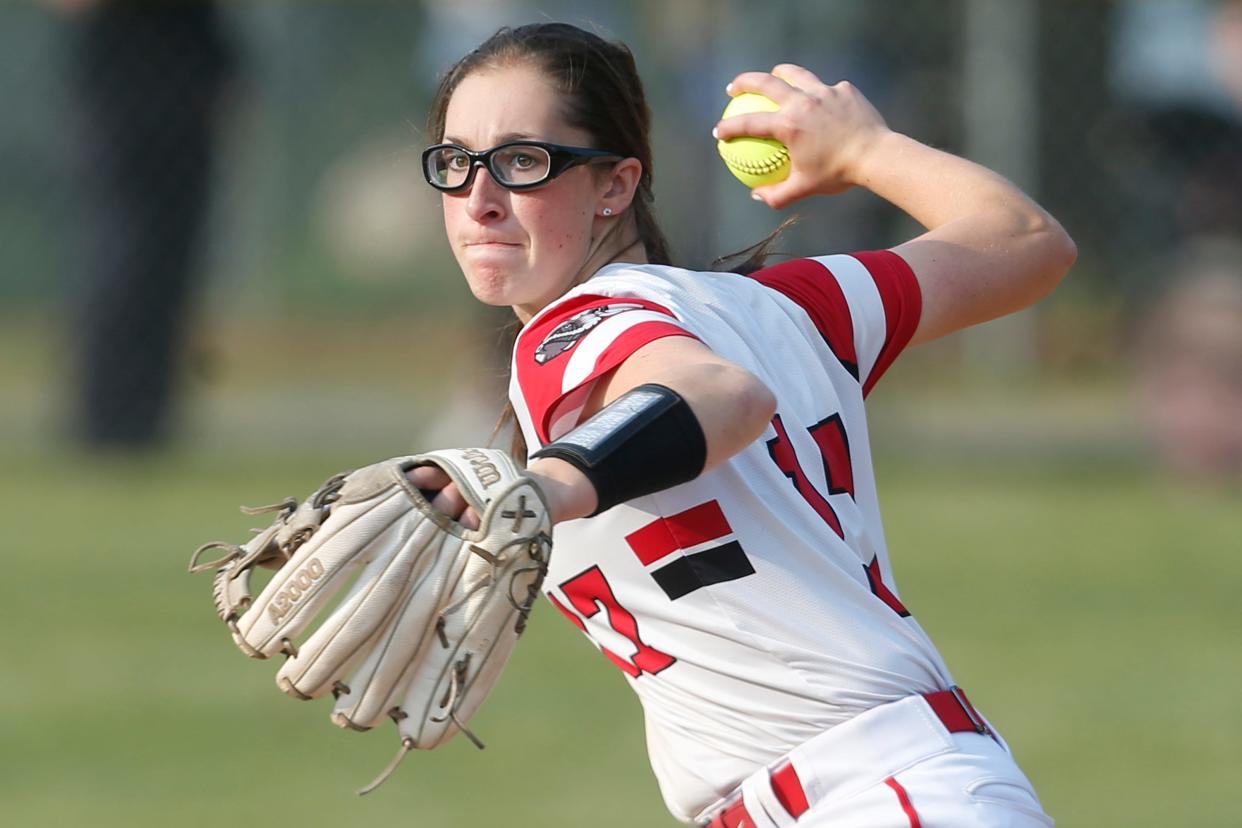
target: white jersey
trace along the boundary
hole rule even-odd
[[[918,284],[906,263],[890,250],[788,261],[747,277],[650,265],[611,264],[530,319],[516,340],[510,396],[531,451],[576,427],[593,382],[647,343],[665,336],[690,336],[762,379],[777,399],[777,414],[760,440],[694,481],[620,504],[601,515],[557,525],[545,593],[624,672],[643,703],[650,760],[668,807],[682,821],[691,821],[753,771],[835,725],[882,703],[950,687],[952,679],[933,644],[901,603],[891,573],[879,512],[863,398],[912,336],[922,308]]]

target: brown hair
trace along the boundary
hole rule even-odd
[[[525,64],[539,69],[563,95],[567,123],[588,133],[596,147],[640,160],[643,170],[632,207],[639,235],[650,263],[672,264],[668,241],[656,222],[653,204],[653,161],[649,134],[651,115],[633,56],[625,44],[609,42],[594,34],[565,23],[540,23],[501,29],[460,60],[443,77],[431,104],[427,129],[434,142],[443,140],[447,107],[453,93],[463,79],[476,71]]]
[[[672,265],[670,246],[656,220],[654,211],[653,162],[650,138],[651,114],[632,52],[622,43],[610,41],[566,23],[536,23],[513,28],[502,28],[451,67],[441,80],[431,104],[428,119],[428,133],[433,142],[443,141],[448,104],[459,83],[474,72],[524,64],[539,69],[563,95],[567,123],[589,134],[595,147],[638,159],[643,166],[636,197],[631,204],[639,237],[650,263]],[[776,239],[797,217],[784,221],[772,234],[754,246],[714,261],[714,267],[745,256],[745,260],[728,269],[744,275],[760,268]],[[507,427],[513,427],[512,454],[524,463],[527,449],[511,405],[507,405],[493,433],[493,440]]]
[[[801,218],[797,213],[781,221],[778,227],[758,242],[737,252],[716,258],[710,265],[713,270],[723,272],[731,272],[743,275],[748,275],[764,267],[768,258],[776,254],[772,248],[786,230],[799,222]]]

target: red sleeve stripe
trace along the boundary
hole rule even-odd
[[[546,416],[548,423],[547,430],[547,440],[553,441],[558,439],[577,425],[582,411],[590,394],[591,385],[587,384],[576,388],[557,401],[553,407]]]
[[[545,443],[552,439],[553,423],[561,434],[576,425],[575,405],[580,411],[590,383],[625,360],[635,351],[651,341],[671,335],[694,336],[680,326],[672,313],[658,304],[641,299],[582,294],[567,300],[536,320],[520,334],[515,353],[515,374],[538,439]],[[584,345],[595,331],[616,330],[607,323],[631,312],[638,312],[649,318],[623,330],[595,356],[590,350],[599,346]],[[588,318],[576,337],[570,322],[580,315],[611,306],[626,307],[602,320]],[[585,358],[574,359],[581,349]]]
[[[678,550],[690,549],[706,542],[719,539],[731,534],[732,530],[718,503],[713,500],[674,515],[657,520],[626,536],[626,540],[642,564],[649,565],[656,562]]]
[[[897,254],[887,250],[853,253],[873,277],[883,305],[886,329],[884,343],[864,383],[863,392],[865,397],[908,344],[919,323],[922,309],[922,297],[918,281],[909,265]]]
[[[806,311],[830,349],[845,368],[855,379],[859,378],[858,360],[851,312],[841,287],[823,263],[809,259],[797,259],[762,269],[752,274],[752,278],[791,299]]]
[[[562,394],[553,398],[548,404],[542,416],[534,422],[540,437],[545,443],[556,439],[575,427],[595,380],[617,367],[643,346],[659,339],[671,336],[695,336],[676,324],[652,321],[643,323],[628,329],[606,348],[585,376],[575,377]]]
[[[669,315],[646,310],[631,310],[616,315],[606,320],[584,337],[584,341],[573,350],[562,373],[562,391],[567,392],[582,385],[587,379],[600,373],[598,369],[602,363],[611,362],[614,367],[644,344],[667,335],[690,334]]]

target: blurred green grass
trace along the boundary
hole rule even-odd
[[[387,728],[362,736],[337,730],[326,721],[328,703],[296,704],[273,687],[273,665],[244,660],[211,614],[208,578],[185,575],[186,555],[201,539],[237,536],[254,520],[235,514],[235,503],[269,500],[312,486],[345,458],[255,458],[185,455],[142,461],[82,462],[70,453],[33,453],[10,463],[0,493],[10,515],[0,533],[6,559],[6,714],[0,724],[6,766],[0,784],[6,825],[213,825],[223,817],[243,825],[274,817],[318,826],[396,820],[435,825],[670,825],[645,762],[639,710],[620,676],[543,603],[526,640],[478,723],[487,751],[456,742],[438,753],[409,756],[394,780],[364,800],[350,793],[387,762],[396,738]],[[1229,494],[1173,490],[1140,475],[886,465],[880,469],[891,544],[905,601],[939,644],[959,680],[1005,732],[1061,825],[1234,825],[1232,784],[1239,766],[1239,622],[1236,610],[1242,514]]]
[[[425,389],[454,371],[442,362],[376,368],[380,352],[392,363],[401,331],[352,337],[342,329],[330,371],[300,357],[303,346],[266,349],[234,344],[239,357],[191,397],[190,437],[174,452],[135,458],[83,455],[48,438],[45,422],[55,398],[44,382],[58,363],[50,349],[19,360],[2,383],[13,406],[0,422],[5,445],[0,546],[8,567],[0,586],[5,614],[4,716],[0,717],[0,822],[6,825],[109,826],[256,824],[273,820],[310,825],[563,826],[671,825],[645,760],[640,710],[619,673],[542,601],[514,661],[476,722],[487,751],[458,740],[434,754],[412,754],[389,783],[361,800],[352,791],[373,777],[397,749],[391,727],[360,735],[331,727],[327,702],[296,703],[274,687],[275,665],[246,660],[233,646],[211,610],[209,578],[184,573],[190,551],[205,539],[241,537],[254,522],[235,507],[305,494],[333,471],[410,448]],[[1233,780],[1242,769],[1238,589],[1242,580],[1242,512],[1238,490],[1179,488],[1145,467],[1114,432],[1124,409],[1115,389],[990,393],[972,400],[952,391],[903,393],[897,379],[875,400],[880,489],[901,596],[943,651],[957,679],[1005,733],[1060,826],[1236,826]],[[335,395],[323,377],[348,373],[356,360],[365,361],[375,381]],[[333,431],[352,410],[349,430]]]

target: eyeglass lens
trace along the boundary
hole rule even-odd
[[[489,171],[499,183],[511,185],[527,185],[543,181],[549,175],[551,159],[549,153],[542,147],[526,145],[513,145],[497,149],[490,154],[487,163]],[[468,179],[473,163],[472,158],[460,149],[453,147],[444,147],[430,154],[427,160],[428,173],[439,186],[450,188],[463,185]]]

